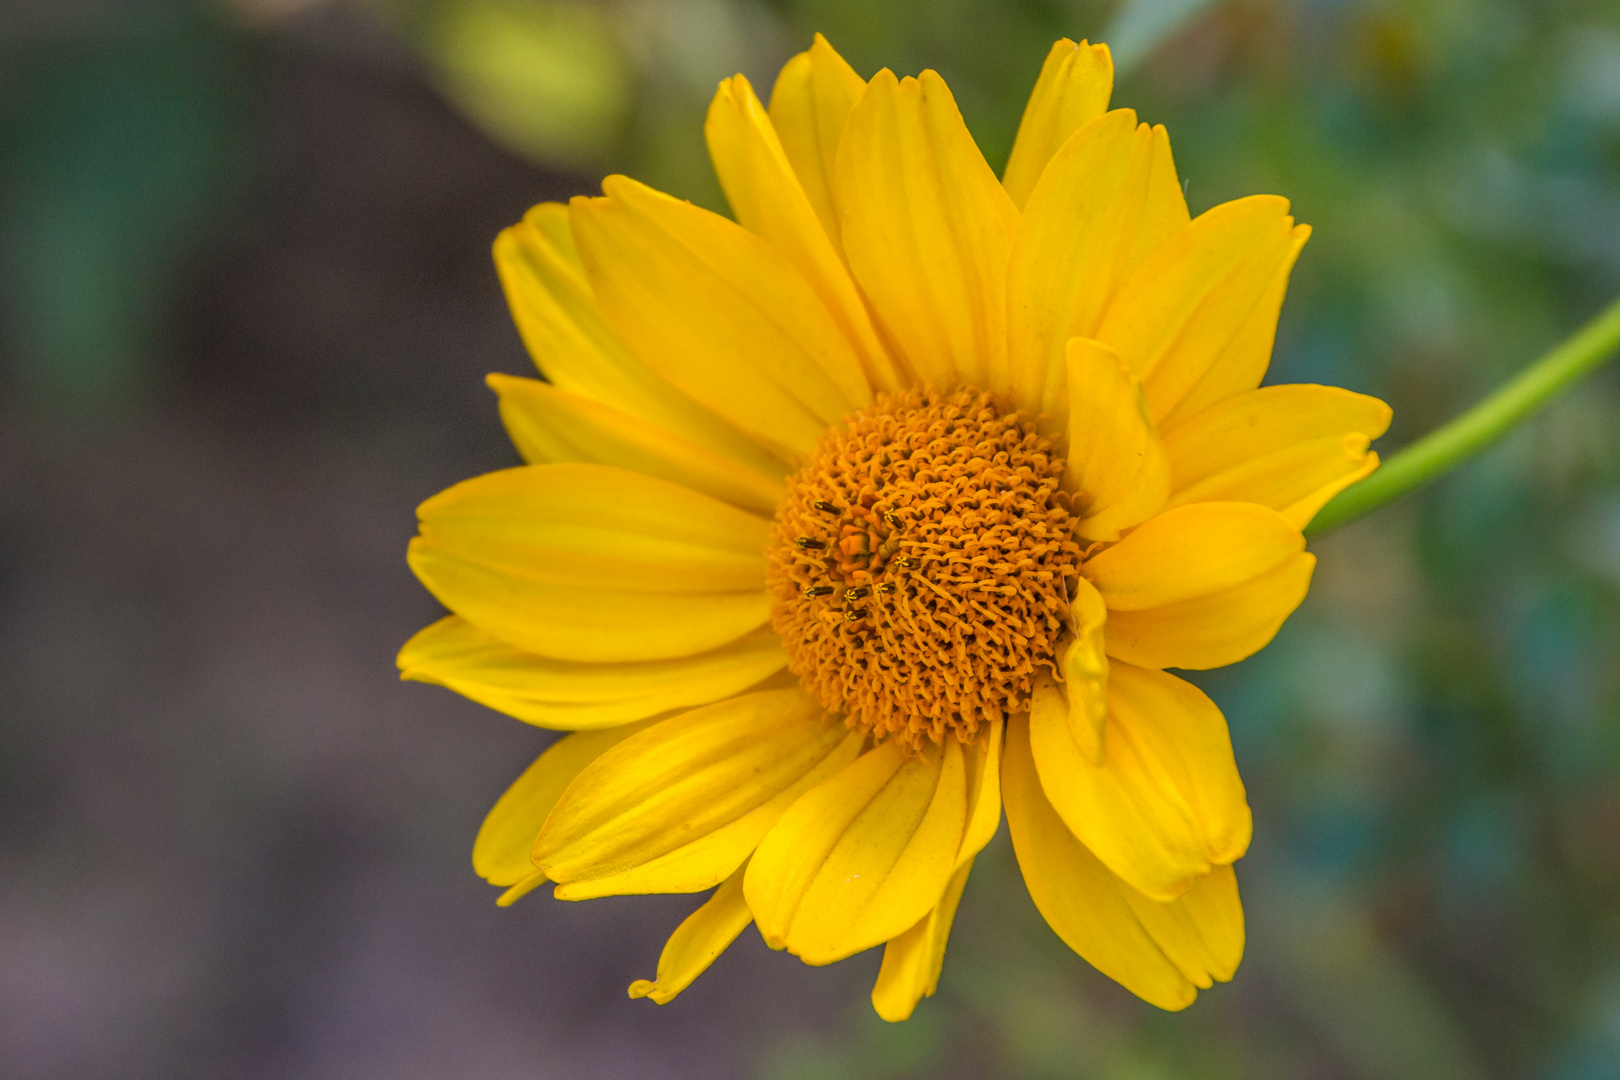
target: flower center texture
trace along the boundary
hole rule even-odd
[[[1027,710],[1037,667],[1055,668],[1055,647],[1066,621],[1070,583],[1078,573],[1080,551],[1071,534],[1067,495],[1058,490],[1065,462],[1031,422],[996,395],[965,388],[947,394],[930,389],[882,395],[829,432],[794,477],[775,516],[768,553],[773,626],[788,652],[790,669],[828,710],[843,711],[850,726],[908,742],[914,749],[953,736],[970,743],[991,718]]]

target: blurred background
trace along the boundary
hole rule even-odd
[[[1445,482],[1324,540],[1313,594],[1266,653],[1201,681],[1226,709],[1258,822],[1253,852],[1239,867],[1251,942],[1239,975],[1175,1016],[1142,1005],[1065,950],[1026,898],[1003,830],[966,890],[939,993],[907,1025],[884,1026],[866,1003],[877,953],[816,970],[766,950],[752,931],[669,1007],[625,998],[693,902],[676,896],[562,904],[538,894],[505,911],[467,865],[473,834],[490,803],[552,736],[393,674],[394,650],[439,612],[402,560],[418,501],[467,475],[515,464],[482,375],[530,371],[487,255],[494,234],[536,201],[590,191],[612,170],[721,209],[700,126],[717,79],[742,70],[765,95],[780,64],[821,29],[861,72],[941,70],[998,170],[1047,47],[1058,36],[1110,40],[1122,69],[1114,100],[1169,128],[1194,212],[1249,192],[1284,193],[1316,231],[1295,273],[1270,380],[1331,382],[1384,397],[1397,409],[1385,454],[1464,408],[1620,291],[1620,8],[1609,0],[337,0],[3,0],[0,4],[0,1075],[10,1080],[670,1078],[1620,1078],[1620,378],[1610,370]]]

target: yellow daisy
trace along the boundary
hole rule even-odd
[[[1308,234],[1277,196],[1242,198],[1190,219],[1164,130],[1107,107],[1113,75],[1107,47],[1058,41],[1038,78],[1002,180],[985,163],[939,75],[861,79],[821,37],[783,69],[766,108],[740,74],[720,84],[705,131],[735,222],[615,175],[599,197],[538,206],[496,240],[495,256],[517,324],[547,381],[491,376],[503,419],[527,465],[465,481],[424,503],[408,560],[421,582],[455,614],[421,631],[399,655],[404,677],[441,684],[528,723],[572,732],[541,755],[494,806],[474,845],[474,868],[512,900],[549,879],[558,898],[715,890],[671,936],[653,980],[633,983],[631,995],[671,1000],[752,922],[768,944],[820,965],[884,945],[873,1005],[897,1021],[935,988],[954,911],[974,859],[1007,815],[1017,859],[1035,903],[1062,940],[1099,969],[1151,1003],[1176,1010],[1237,968],[1245,935],[1232,863],[1245,853],[1252,825],[1222,714],[1202,692],[1163,669],[1225,666],[1262,648],[1305,595],[1313,565],[1300,530],[1332,495],[1372,471],[1390,410],[1376,399],[1314,384],[1260,388],[1290,268]]]

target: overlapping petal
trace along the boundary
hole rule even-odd
[[[627,893],[700,891],[730,877],[798,796],[855,759],[862,738],[829,721],[820,707],[796,688],[745,694],[659,722],[595,760],[564,793],[535,842],[532,859],[558,885],[557,897],[574,900]]]
[[[788,660],[775,634],[765,627],[718,649],[686,657],[630,663],[577,663],[544,657],[517,649],[452,615],[420,631],[402,649],[397,660],[403,678],[445,686],[473,700],[531,724],[566,731],[616,726],[678,708],[706,704],[745,690],[781,670]]]
[[[1131,611],[1155,608],[1208,595],[1243,584],[1270,571],[1303,550],[1305,540],[1298,530],[1275,511],[1252,503],[1196,503],[1158,514],[1117,543],[1086,560],[1081,572],[1096,586],[1111,611]]]
[[[491,374],[487,383],[498,393],[501,418],[520,455],[531,464],[579,462],[613,465],[680,484],[756,513],[770,515],[786,490],[781,480],[595,400],[565,391],[537,380]]]
[[[472,859],[475,872],[495,886],[512,886],[497,903],[508,905],[546,880],[546,875],[531,862],[530,855],[534,841],[551,809],[579,772],[613,746],[644,728],[646,724],[628,724],[612,729],[568,735],[557,741],[536,759],[503,794],[485,818],[474,844]]]
[[[972,866],[970,858],[952,877],[938,903],[913,927],[886,944],[882,964],[871,997],[875,1011],[885,1021],[896,1022],[908,1019],[922,997],[932,996],[936,989],[942,968],[947,941],[958,903]]]
[[[839,254],[792,167],[770,119],[744,76],[723,80],[709,110],[705,131],[715,170],[738,222],[770,243],[792,263],[818,295],[856,353],[871,386],[878,390],[895,390],[902,384],[897,370],[877,336],[866,307]]]
[[[1010,834],[1023,876],[1038,909],[1063,941],[1098,969],[1150,1003],[1175,1011],[1192,1003],[1199,989],[1230,978],[1240,961],[1244,944],[1243,915],[1231,866],[1216,866],[1168,903],[1151,899],[1114,874],[1073,834],[1051,804],[1037,772],[1028,723],[1019,718],[1009,726],[1003,784]]]
[[[1010,389],[1006,355],[1006,273],[1020,214],[975,145],[943,80],[933,71],[902,80],[886,69],[875,76],[847,118],[836,166],[836,198],[842,217],[844,249],[853,272],[918,381],[940,387],[966,383],[997,392]]]
[[[1077,533],[1088,540],[1117,540],[1121,531],[1144,522],[1164,505],[1170,488],[1171,470],[1166,451],[1149,414],[1139,381],[1111,348],[1091,339],[1075,337],[1068,344],[1068,459],[1062,486],[1076,495]]]
[[[550,382],[563,391],[595,401],[766,476],[780,477],[785,466],[737,429],[674,388],[639,359],[616,334],[598,308],[573,241],[566,206],[548,202],[531,209],[522,222],[503,231],[494,243],[494,260],[516,324],[534,361]]]
[[[649,367],[700,402],[790,460],[809,451],[829,425],[871,400],[871,389],[851,345],[803,275],[770,243],[724,218],[618,175],[604,181],[605,198],[575,198],[570,208],[573,234],[598,303],[619,335]]]
[[[1095,337],[1105,313],[1127,279],[1147,256],[1188,225],[1188,213],[1164,128],[1137,124],[1131,110],[1116,110],[1081,127],[1056,152],[1024,208],[1009,269],[1009,359],[1019,403],[1047,418],[1052,430],[1062,431],[1072,395],[1065,388],[1065,345],[1073,336]]]
[[[1104,114],[1112,91],[1114,73],[1110,52],[1106,44],[1091,45],[1083,40],[1079,45],[1064,37],[1052,46],[1024,111],[1002,182],[1016,206],[1023,208],[1051,158],[1075,131]]]
[[[1108,666],[1107,633],[1110,618],[1103,597],[1089,581],[1081,577],[1076,583],[1076,595],[1070,603],[1070,636],[1062,643],[1058,656],[1070,734],[1081,754],[1094,765],[1103,761],[1103,746],[1106,735]]]
[[[763,937],[773,948],[785,948],[812,965],[829,963],[904,934],[939,903],[952,878],[990,838],[999,819],[999,785],[993,770],[1000,726],[991,736],[966,751],[952,738],[931,754],[915,757],[894,741],[881,744],[802,797],[764,840],[750,865],[744,888]]]
[[[791,58],[781,71],[773,87],[768,112],[783,149],[815,211],[836,250],[843,252],[842,230],[837,210],[835,170],[836,156],[849,113],[866,89],[866,83],[818,32],[810,49]]]
[[[520,649],[564,660],[606,662],[664,659],[705,652],[731,642],[763,624],[769,612],[763,582],[767,521],[715,499],[656,478],[601,465],[564,464],[513,468],[463,482],[425,502],[419,510],[421,533],[410,545],[408,559],[417,576],[446,606],[480,629]]]
[[[1028,721],[1029,740],[1043,791],[1070,831],[1113,872],[1150,898],[1166,902],[1180,895],[1214,867],[1234,862],[1247,848],[1252,822],[1233,756],[1225,722],[1217,707],[1198,689],[1173,676],[1116,661],[1110,665],[1107,697],[1108,717],[1101,761],[1090,760],[1077,744],[1071,729],[1070,706],[1060,686],[1048,680],[1037,686]]]
[[[719,956],[753,920],[743,896],[743,869],[739,868],[717,888],[714,894],[678,927],[668,940],[659,958],[655,980],[636,980],[629,988],[630,998],[649,997],[659,1004],[666,1004],[681,992]]]
[[[1106,630],[1106,648],[1110,656],[1142,667],[1204,670],[1238,662],[1265,647],[1306,595],[1316,562],[1315,556],[1303,552],[1294,554],[1270,570],[1244,582],[1213,593],[1152,608],[1110,612]]]
[[[1257,386],[1269,362],[1277,314],[1291,266],[1310,229],[1294,225],[1286,200],[1273,196],[1254,196],[1219,205],[1194,220],[1148,256],[1122,286],[1095,336],[1116,349],[1143,381],[1152,416],[1163,432],[1227,397]]]
[[[1388,406],[1378,399],[1334,387],[1314,385],[1282,385],[1253,390],[1231,396],[1178,426],[1164,442],[1171,461],[1172,485],[1171,507],[1197,501],[1253,501],[1276,509],[1301,529],[1332,496],[1377,468],[1378,458],[1367,445],[1387,430],[1392,414]]]

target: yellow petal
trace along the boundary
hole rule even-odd
[[[835,249],[842,253],[842,234],[836,209],[834,165],[848,114],[866,88],[866,84],[818,32],[811,49],[790,59],[775,81],[769,105],[769,115],[785,153]]]
[[[1180,425],[1164,440],[1172,469],[1172,506],[1197,501],[1253,501],[1283,512],[1298,504],[1311,515],[1340,489],[1369,472],[1369,461],[1377,463],[1366,444],[1386,432],[1392,415],[1389,407],[1378,399],[1333,387],[1312,385],[1281,385],[1235,394]]]
[[[1051,158],[1073,132],[1105,113],[1112,90],[1114,72],[1109,48],[1103,44],[1091,45],[1083,40],[1079,45],[1064,37],[1053,45],[1026,106],[1004,174],[1003,184],[1016,206],[1023,208]]]
[[[1207,595],[1239,585],[1269,571],[1304,549],[1304,540],[1298,529],[1276,512],[1254,503],[1195,503],[1160,513],[1113,546],[1086,560],[1081,571],[1098,589],[1111,611],[1142,610]]]
[[[1167,903],[1153,902],[1113,874],[1071,833],[1047,799],[1035,770],[1027,721],[1018,717],[1009,726],[1004,782],[1009,829],[1020,868],[1035,905],[1062,940],[1095,967],[1150,1003],[1169,1010],[1183,1009],[1195,999],[1197,988],[1232,977],[1243,949],[1243,919],[1231,867],[1223,866],[1202,877],[1178,898]]]
[[[1306,595],[1316,560],[1312,554],[1298,553],[1261,576],[1220,592],[1151,609],[1111,612],[1105,633],[1109,656],[1146,668],[1173,667],[1194,670],[1215,668],[1240,661],[1265,647]]]
[[[1359,466],[1347,472],[1342,472],[1307,495],[1280,511],[1285,519],[1302,530],[1307,527],[1321,509],[1340,492],[1372,474],[1380,466],[1379,455],[1369,451],[1360,457]],[[1359,437],[1347,435],[1341,447],[1348,454],[1354,453],[1350,448]]]
[[[953,876],[938,904],[913,927],[887,943],[880,971],[870,996],[875,1010],[887,1022],[908,1020],[920,998],[934,995],[942,967],[946,944],[960,897],[972,865],[971,858]]]
[[[778,477],[758,472],[728,456],[712,451],[604,404],[556,388],[540,381],[491,373],[486,380],[498,394],[501,418],[519,453],[531,464],[582,462],[616,466],[680,484],[753,512],[771,516],[786,490]]]
[[[397,659],[403,678],[441,685],[523,721],[544,727],[574,730],[615,726],[678,708],[702,705],[743,691],[782,669],[787,660],[774,633],[766,627],[713,651],[679,659],[624,663],[586,664],[550,659],[513,648],[453,615],[420,631],[402,649]]]
[[[809,452],[829,425],[871,400],[870,388],[852,348],[812,288],[784,256],[764,240],[721,216],[662,194],[620,175],[604,180],[605,198],[576,198],[571,205],[573,232],[599,305],[621,337],[654,371],[789,460]]]
[[[1190,223],[1142,262],[1121,288],[1095,336],[1114,347],[1143,381],[1152,417],[1166,431],[1182,418],[1183,402],[1206,408],[1220,398],[1209,398],[1218,385],[1228,395],[1257,386],[1268,358],[1280,294],[1278,290],[1308,230],[1294,228],[1286,200],[1273,196],[1253,196],[1217,206]]]
[[[475,872],[493,885],[510,886],[538,872],[530,857],[532,846],[546,818],[566,788],[584,768],[617,743],[645,728],[647,724],[630,724],[607,730],[568,735],[556,741],[531,764],[499,799],[484,820],[474,844],[472,859]]]
[[[849,115],[837,161],[837,200],[842,213],[845,251],[854,274],[919,381],[941,387],[964,383],[995,391],[1010,390],[1006,368],[1006,273],[1019,213],[976,147],[943,80],[933,71],[899,81],[887,68],[877,75]]]
[[[1165,955],[1189,981],[1203,989],[1215,981],[1227,982],[1235,973],[1243,954],[1245,942],[1244,920],[1235,874],[1231,865],[1216,866],[1173,902],[1160,904],[1118,882],[1135,916]]]
[[[736,429],[655,374],[625,346],[599,311],[579,260],[566,219],[567,209],[559,204],[543,204],[532,209],[523,221],[502,232],[494,244],[494,259],[516,323],[532,357],[547,379],[561,390],[594,400],[766,475],[779,478],[784,465]]]
[[[1149,415],[1140,383],[1112,349],[1092,339],[1076,337],[1068,344],[1068,455],[1063,488],[1076,493],[1077,533],[1087,540],[1117,540],[1121,531],[1147,520],[1164,505],[1170,487],[1170,465],[1161,440]]]
[[[1107,734],[1101,763],[1087,761],[1071,734],[1068,705],[1060,688],[1048,680],[1037,686],[1029,717],[1029,738],[1044,792],[1071,832],[1114,873],[1151,898],[1166,902],[1186,891],[1199,876],[1239,858],[1247,848],[1252,824],[1223,716],[1212,702],[1192,685],[1162,672],[1146,670],[1116,661],[1110,667]]]
[[[989,730],[965,750],[967,818],[956,861],[957,868],[966,867],[993,837],[1000,823],[1001,809],[999,781],[1005,722],[998,716],[991,718]]]
[[[763,553],[768,525],[763,519],[678,485],[605,465],[561,464],[510,469],[463,482],[429,500],[420,507],[421,535],[412,541],[407,559],[419,578],[446,606],[483,630],[521,649],[560,659],[595,662],[660,659],[709,651],[761,626],[769,612],[763,585]]]
[[[547,202],[532,207],[524,217],[524,224],[537,230],[554,255],[559,258],[578,275],[583,276],[583,266],[574,242],[568,216],[568,207],[565,203]]]
[[[742,890],[743,870],[739,868],[721,884],[709,900],[683,922],[670,937],[658,961],[656,981],[638,980],[629,987],[629,996],[634,999],[650,997],[659,1005],[668,1003],[710,966],[718,957],[752,921]]]
[[[1071,399],[1066,387],[1066,343],[1074,336],[1095,337],[1109,304],[1129,276],[1149,254],[1188,225],[1188,213],[1164,128],[1136,124],[1133,112],[1119,109],[1082,127],[1062,145],[1025,206],[1009,269],[1009,364],[1020,403],[1047,418],[1042,423],[1052,431],[1062,431]]]
[[[902,384],[894,365],[877,336],[866,307],[843,262],[793,170],[769,118],[746,79],[739,75],[722,81],[709,110],[705,131],[712,160],[738,223],[771,243],[805,277],[854,349],[870,384],[878,390],[896,390]]]
[[[1258,301],[1230,340],[1176,406],[1163,416],[1163,429],[1169,431],[1232,396],[1253,389],[1259,385],[1269,366],[1280,308],[1283,302],[1292,268],[1311,233],[1310,226],[1298,225],[1291,232],[1288,245]],[[1240,292],[1235,290],[1221,300],[1225,304]]]
[[[749,693],[665,720],[599,758],[567,789],[535,842],[532,858],[559,886],[556,897],[571,900],[627,893],[700,891],[719,883],[739,867],[794,799],[856,757],[862,737],[827,719],[819,705],[795,688]]]
[[[1109,616],[1101,595],[1089,581],[1080,577],[1071,607],[1071,635],[1059,652],[1059,667],[1064,679],[1064,695],[1068,704],[1068,721],[1070,733],[1081,753],[1093,764],[1101,764],[1106,729],[1108,661],[1105,642]]]
[[[897,936],[918,922],[940,899],[955,869],[966,825],[966,781],[961,743],[949,738],[935,753],[908,758],[893,740],[880,745],[799,799],[760,845],[748,869],[744,888],[763,937],[774,948],[786,948],[809,964],[828,964]]]

